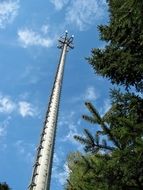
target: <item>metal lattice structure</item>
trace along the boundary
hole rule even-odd
[[[28,188],[30,190],[49,190],[50,188],[51,173],[52,167],[52,163],[53,157],[56,132],[57,125],[58,115],[60,100],[62,85],[64,70],[65,61],[66,55],[69,49],[73,48],[73,36],[69,37],[67,31],[66,31],[65,35],[59,39],[59,43],[58,48],[62,49],[61,50],[61,54],[53,86],[52,92],[50,98],[45,120],[44,125],[41,136],[39,146],[38,146],[36,158],[35,163],[33,167],[33,171],[32,175],[31,182]]]

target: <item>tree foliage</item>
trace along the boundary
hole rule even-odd
[[[123,94],[118,91],[114,90],[112,96],[112,106],[108,112],[102,117],[101,117],[97,111],[91,103],[85,103],[87,107],[91,114],[91,116],[85,115],[82,117],[89,122],[89,116],[90,118],[90,122],[94,124],[98,124],[98,129],[100,125],[100,129],[96,131],[95,137],[86,129],[84,130],[85,134],[84,136],[75,136],[75,139],[84,145],[84,149],[87,153],[83,155],[77,154],[73,154],[69,160],[70,176],[68,180],[73,184],[73,189],[78,190],[82,189],[84,190],[88,189],[103,190],[139,190],[143,189],[143,125],[142,116],[143,101],[140,97],[133,95],[129,93]],[[70,190],[71,186],[67,182],[67,189]],[[80,188],[75,185],[76,184],[80,184]]]
[[[91,58],[88,58],[89,63],[91,64],[97,74],[101,75],[110,79],[112,83],[121,84],[128,88],[133,85],[138,91],[143,91],[143,31],[143,1],[137,0],[125,0],[127,1],[122,0],[118,1],[119,0],[108,0],[109,8],[109,25],[101,25],[98,27],[100,32],[100,36],[101,40],[106,41],[108,45],[103,49],[96,48],[92,50]]]
[[[4,183],[0,183],[0,190],[10,190],[10,189],[6,182],[2,182]]]
[[[99,182],[101,179],[102,178],[98,175],[97,175],[102,169],[103,165],[100,164],[102,159],[104,159],[104,161],[107,159],[108,161],[108,158],[102,157],[102,155],[99,155],[95,157],[96,156],[92,154],[88,154],[84,155],[78,152],[74,153],[71,153],[68,158],[68,166],[71,172],[70,174],[70,178],[67,181],[67,183],[66,188],[69,190],[88,190],[95,189],[95,184],[97,180]],[[106,187],[106,182],[105,184],[104,181],[101,183],[96,184],[96,189],[104,189],[101,187]],[[105,162],[104,163],[105,166]]]
[[[100,38],[108,44],[102,49],[96,48],[92,50],[91,57],[87,59],[96,73],[111,80],[112,83],[126,87],[124,93],[115,89],[111,91],[111,108],[101,117],[96,108],[90,102],[86,102],[85,104],[91,115],[83,115],[83,119],[91,123],[95,126],[95,135],[91,133],[88,129],[84,129],[84,136],[75,136],[76,140],[83,144],[85,152],[84,154],[78,153],[74,153],[69,156],[68,161],[70,173],[66,186],[66,190],[138,190],[143,190],[143,100],[142,96],[143,88],[143,1],[139,0],[107,0],[109,7],[109,21],[107,25],[99,25]],[[132,87],[134,87],[134,91],[131,91]]]

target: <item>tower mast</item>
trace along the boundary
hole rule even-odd
[[[60,100],[62,85],[64,70],[65,61],[66,55],[69,49],[73,48],[73,43],[72,45],[73,40],[73,36],[69,37],[67,31],[66,31],[64,36],[60,37],[59,42],[58,48],[62,49],[61,50],[61,54],[54,82],[53,87],[51,94],[47,111],[43,129],[42,132],[39,145],[37,151],[37,153],[35,163],[33,167],[33,171],[30,186],[29,184],[28,190],[49,190],[50,188],[51,172],[52,168],[52,164],[54,149],[55,140],[58,116],[58,112],[59,108]]]

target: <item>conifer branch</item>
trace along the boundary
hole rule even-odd
[[[82,118],[87,121],[91,123],[94,123],[95,125],[96,121],[93,117],[92,117],[85,115],[83,115]]]
[[[89,117],[89,115],[87,121],[88,119],[90,120],[92,118],[93,121],[97,121],[95,122],[98,123],[101,127],[103,131],[105,134],[106,135],[108,136],[110,140],[112,140],[115,146],[119,148],[120,148],[120,146],[118,142],[114,137],[110,131],[110,130],[104,122],[104,121],[100,116],[100,115],[93,105],[89,102],[85,102],[85,104],[86,106],[93,116],[93,117]],[[111,109],[110,110],[111,112]]]
[[[93,116],[94,120],[99,124],[102,124],[103,123],[101,118],[98,112],[90,102],[85,102],[85,104],[86,106]]]
[[[103,141],[102,145],[100,142],[99,144],[99,137],[97,134],[95,138],[92,136],[90,132],[86,129],[84,129],[84,130],[86,137],[82,137],[77,135],[74,136],[75,140],[76,140],[85,145],[84,151],[85,150],[86,152],[90,152],[97,153],[99,151],[101,150],[99,149],[112,151],[116,148],[106,145],[108,144]]]

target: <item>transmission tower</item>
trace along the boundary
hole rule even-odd
[[[28,190],[49,190],[50,188],[52,165],[54,149],[56,133],[58,116],[60,101],[60,100],[62,85],[64,70],[65,60],[68,50],[73,48],[73,36],[69,37],[67,31],[66,31],[64,36],[60,37],[59,42],[58,48],[62,49],[61,50],[61,53],[57,70],[52,90],[46,115],[44,125],[41,136],[39,145],[37,150],[36,159],[33,167],[33,171],[31,181]]]

